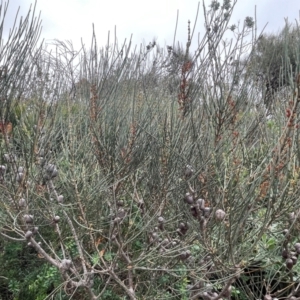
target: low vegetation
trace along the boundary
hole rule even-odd
[[[53,53],[42,46],[37,46],[41,25],[33,9],[12,33],[1,51],[0,94],[0,266],[0,299],[193,299],[211,300],[224,299],[296,299],[300,298],[299,279],[300,266],[297,262],[300,251],[300,198],[299,179],[300,173],[299,106],[300,100],[299,43],[290,43],[289,35],[300,33],[298,26],[289,25],[279,36],[262,36],[255,31],[255,20],[247,16],[240,27],[229,23],[236,1],[211,2],[210,6],[203,5],[205,33],[195,52],[191,51],[196,29],[189,21],[186,46],[175,44],[162,47],[153,41],[137,50],[129,43],[108,45],[98,49],[95,32],[90,49],[73,50],[72,44],[57,41]],[[262,47],[262,43],[274,45],[274,62]],[[270,87],[270,68],[274,77],[281,78],[269,97]]]

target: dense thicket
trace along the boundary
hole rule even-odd
[[[261,39],[249,41],[248,36],[256,37],[254,20],[248,16],[240,28],[229,23],[236,1],[223,0],[223,4],[213,0],[208,8],[204,4],[205,34],[193,54],[191,44],[196,35],[189,22],[185,47],[178,44],[162,47],[155,42],[135,49],[130,43],[110,44],[103,48],[97,46],[95,32],[89,50],[84,45],[79,52],[69,43],[57,41],[53,53],[36,45],[41,23],[31,13],[2,45],[7,54],[0,57],[5,75],[0,78],[1,103],[0,152],[0,296],[5,299],[200,299],[206,300],[229,299],[295,299],[299,297],[298,256],[300,252],[299,235],[299,102],[300,76],[293,67],[293,84],[281,83],[286,86],[284,99],[273,95],[272,117],[268,116],[264,93],[256,81],[257,74],[269,72],[270,68],[280,70],[282,78],[290,78],[290,71],[279,59],[272,63],[266,60]],[[287,39],[282,39],[282,44],[292,52],[276,52],[284,63],[293,59],[298,66],[297,48],[291,47]],[[231,34],[232,41],[224,40],[225,32]]]

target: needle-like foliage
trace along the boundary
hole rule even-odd
[[[75,50],[70,42],[54,41],[55,51],[35,46],[40,30],[40,21],[29,14],[12,33],[2,47],[0,83],[1,94],[0,159],[0,236],[1,266],[6,272],[0,275],[0,295],[9,299],[125,299],[195,299],[213,300],[222,299],[292,299],[298,297],[299,213],[299,102],[300,77],[295,68],[293,84],[287,87],[285,101],[278,101],[270,116],[264,104],[264,97],[255,82],[253,56],[260,47],[260,40],[256,40],[255,21],[248,16],[240,28],[229,23],[236,1],[212,1],[210,6],[203,5],[205,34],[192,52],[196,26],[188,21],[186,46],[176,43],[162,47],[155,41],[134,48],[129,40],[120,45],[109,34],[107,45],[103,48],[98,46],[95,31],[89,48],[83,43],[80,50]],[[295,49],[296,66],[299,60]]]

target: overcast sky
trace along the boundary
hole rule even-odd
[[[195,18],[198,0],[116,0],[37,0],[37,12],[41,12],[43,30],[41,37],[48,41],[53,39],[72,40],[76,47],[80,46],[80,41],[82,37],[86,45],[90,44],[92,32],[92,23],[94,23],[99,46],[105,44],[109,30],[112,34],[116,25],[118,40],[120,44],[133,33],[133,44],[139,44],[144,41],[148,44],[154,37],[160,45],[172,44],[176,20],[177,10],[179,10],[179,21],[177,38],[186,44],[187,30],[187,20],[191,20],[192,26]],[[288,17],[289,21],[299,20],[300,0],[238,0],[230,25],[239,20],[243,21],[247,15],[254,17],[255,5],[256,5],[258,26],[259,32],[268,23],[265,31],[276,33],[284,24],[284,18]],[[33,0],[10,0],[5,32],[7,32],[13,21],[19,6],[20,6],[20,16],[25,16]],[[197,32],[202,32],[204,23],[202,5],[200,12],[196,29]],[[204,2],[210,4],[210,0]]]

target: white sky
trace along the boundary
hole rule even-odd
[[[105,45],[108,32],[114,33],[114,27],[117,26],[117,36],[120,44],[133,33],[133,44],[140,44],[143,40],[147,44],[155,37],[160,45],[172,44],[176,21],[177,9],[179,10],[179,21],[177,33],[177,39],[185,44],[187,36],[187,20],[191,20],[192,26],[195,18],[198,0],[108,0],[37,0],[37,12],[41,11],[41,17],[43,21],[43,29],[41,37],[48,41],[53,39],[66,40],[71,40],[77,48],[80,44],[81,37],[87,46],[90,44],[92,32],[92,23],[94,23],[98,44]],[[259,31],[269,22],[266,31],[277,33],[284,24],[284,18],[288,17],[289,21],[299,20],[300,0],[238,0],[230,25],[242,20],[247,16],[254,16],[254,10],[256,4],[258,27]],[[4,31],[7,32],[13,21],[17,10],[20,5],[20,15],[25,17],[33,0],[10,0],[6,26]],[[196,32],[203,32],[204,19],[201,0],[200,11]],[[210,4],[211,0],[205,0],[206,5]]]

